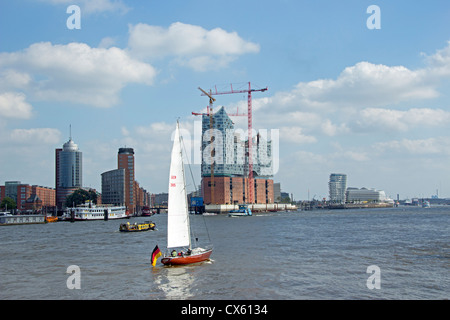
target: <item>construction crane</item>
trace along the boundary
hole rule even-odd
[[[215,185],[214,178],[214,163],[213,159],[215,154],[212,153],[216,153],[215,152],[213,144],[214,139],[213,138],[212,131],[210,131],[211,133],[210,144],[211,142],[211,155],[210,153],[211,159],[210,163],[211,169],[211,176],[210,180],[211,186],[210,192],[212,193],[210,195],[211,199],[211,204],[215,204],[215,200],[214,189]],[[193,115],[205,115],[209,116],[210,126],[210,130],[212,130],[213,126],[213,103],[217,100],[214,98],[204,90],[202,88],[198,87],[199,90],[202,91],[203,95],[205,95],[209,97],[209,105],[207,108],[207,114],[197,113],[192,112]]]
[[[264,92],[268,90],[268,88],[256,89],[252,89],[250,81],[248,84],[248,89],[243,89],[237,90],[233,89],[233,85],[230,84],[231,90],[222,92],[217,91],[217,86],[214,93],[211,89],[209,93],[199,88],[203,93],[202,95],[207,95],[210,99],[210,104],[212,108],[212,101],[216,101],[211,95],[235,94],[236,93],[248,93],[248,114],[247,112],[248,120],[248,193],[247,202],[252,203],[254,202],[253,191],[253,165],[252,144],[253,140],[252,139],[252,92]]]

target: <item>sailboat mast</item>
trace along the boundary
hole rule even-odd
[[[186,182],[185,174],[183,157],[182,150],[182,138],[179,129],[179,123],[177,119],[178,139],[179,137],[180,147],[180,156],[182,165],[181,166],[182,175],[184,192],[185,202],[185,210],[187,214],[186,215],[188,229],[189,249],[190,250],[192,249],[191,232],[191,231],[189,212],[187,197]]]
[[[182,247],[191,247],[191,240],[189,216],[185,180],[184,166],[181,143],[182,143],[179,128],[179,123],[177,122],[173,144],[171,159],[169,183],[168,212],[167,248]]]

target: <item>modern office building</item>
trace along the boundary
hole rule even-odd
[[[120,168],[105,172],[101,174],[101,178],[102,184],[101,183],[102,197],[102,202],[105,204],[121,205],[125,205],[126,200],[125,199],[125,180],[125,168]]]
[[[135,167],[134,148],[119,148],[118,155],[118,169],[125,169],[125,204],[130,212],[135,212],[136,202],[135,177]]]
[[[205,204],[224,204],[257,203],[263,204],[275,202],[274,196],[272,175],[271,142],[264,139],[259,133],[253,139],[252,148],[253,180],[249,182],[248,175],[248,141],[242,140],[246,136],[244,130],[235,130],[233,123],[222,106],[211,118],[207,115],[202,116],[202,163],[201,167],[202,181],[202,194]]]
[[[78,148],[77,144],[75,144],[71,137],[64,145],[62,149],[55,149],[55,170],[56,202],[58,210],[61,210],[65,205],[66,197],[71,194],[77,189],[82,187],[82,153]]]
[[[278,203],[281,202],[281,187],[280,183],[274,183],[274,203]]]
[[[121,205],[125,205],[130,213],[140,212],[143,206],[149,206],[151,202],[150,195],[135,179],[135,160],[133,148],[119,148],[118,155],[118,169],[112,170],[102,173],[102,203],[106,204]]]
[[[334,173],[330,175],[329,182],[329,195],[331,203],[340,203],[344,204],[346,201],[347,176],[346,174],[338,174]]]
[[[379,190],[364,188],[352,188],[348,187],[346,193],[346,201],[351,203],[368,202],[366,201],[375,202],[385,202],[390,200],[386,195],[384,191],[383,190]]]
[[[6,181],[4,187],[5,193],[4,197],[8,197],[12,199],[17,203],[17,187],[22,183],[19,181]]]

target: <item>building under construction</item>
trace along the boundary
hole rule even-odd
[[[202,163],[201,167],[202,181],[202,194],[205,204],[267,204],[274,203],[272,152],[272,146],[271,141],[259,134],[249,139],[245,137],[243,130],[235,130],[234,124],[222,106],[216,113],[212,113],[212,107],[207,114],[202,114]]]

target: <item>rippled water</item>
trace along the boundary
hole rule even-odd
[[[449,229],[450,207],[433,207],[428,209],[404,208],[267,213],[246,217],[209,216],[192,218],[201,244],[206,243],[208,236],[204,228],[206,223],[213,246],[212,261],[184,267],[164,267],[158,262],[154,269],[150,264],[150,255],[156,244],[165,248],[167,215],[163,214],[151,217],[159,230],[139,233],[121,233],[118,226],[125,221],[60,222],[42,225],[0,226],[0,258],[1,264],[0,299],[199,299],[203,300],[248,299],[448,299],[450,294],[450,236]],[[381,289],[367,288],[367,267],[377,265],[380,270]],[[80,269],[81,288],[69,290],[67,286],[69,275],[66,268],[76,264]],[[131,218],[129,222],[149,220],[141,217]]]

